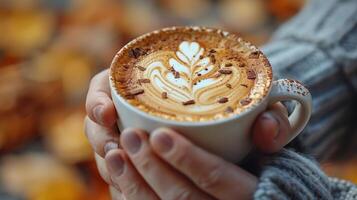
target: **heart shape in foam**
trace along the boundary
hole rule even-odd
[[[151,85],[155,88],[156,92],[155,93],[160,96],[161,92],[167,92],[171,98],[180,103],[189,100],[194,100],[202,105],[209,104],[217,100],[212,98],[209,94],[204,93],[210,89],[217,88],[217,84],[221,85],[229,81],[229,77],[214,77],[219,69],[219,66],[212,64],[210,57],[203,57],[205,49],[200,46],[198,42],[193,42],[183,41],[179,46],[178,50],[174,53],[165,51],[161,52],[157,52],[147,58],[144,58],[143,62],[147,64],[146,70],[143,74],[143,78],[147,78],[151,80]],[[232,76],[238,76],[237,70],[233,70]]]

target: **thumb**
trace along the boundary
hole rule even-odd
[[[112,127],[115,123],[117,119],[117,114],[115,109],[114,104],[111,98],[109,83],[108,70],[104,70],[93,77],[90,84],[87,95],[86,102],[86,110],[89,117],[92,121],[103,126],[108,127]]]
[[[269,107],[270,108],[259,116],[254,124],[252,131],[252,137],[253,143],[257,149],[264,153],[273,153],[278,151],[282,149],[290,140],[292,136],[291,134],[291,127],[288,118],[288,114],[286,109],[280,102]]]

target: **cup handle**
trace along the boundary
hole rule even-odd
[[[286,79],[279,79],[281,80],[274,81],[272,87],[269,97],[269,101],[268,104],[271,105],[276,103],[279,101],[294,100],[298,102],[295,107],[293,111],[289,117],[289,122],[291,126],[291,139],[287,142],[289,142],[293,139],[303,130],[307,123],[310,118],[312,110],[312,98],[310,92],[300,83],[298,81]]]

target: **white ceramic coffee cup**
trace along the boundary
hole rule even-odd
[[[283,79],[275,81],[270,85],[265,96],[263,96],[260,102],[250,106],[242,112],[233,116],[214,121],[194,122],[186,122],[169,120],[154,116],[140,110],[126,101],[117,91],[114,85],[114,79],[110,75],[109,79],[111,90],[112,98],[118,114],[119,118],[117,123],[120,130],[130,127],[139,128],[145,130],[149,133],[160,127],[168,127],[174,129],[189,139],[194,143],[211,152],[229,161],[236,163],[246,156],[252,148],[252,144],[250,134],[250,130],[257,116],[265,110],[269,105],[286,100],[294,100],[298,102],[293,111],[289,117],[289,121],[292,128],[290,133],[291,140],[299,134],[306,125],[310,117],[312,101],[309,91],[300,83],[293,80]],[[111,66],[111,71],[117,61],[118,57],[115,57]]]

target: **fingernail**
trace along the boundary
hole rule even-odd
[[[110,150],[117,149],[118,149],[119,145],[116,143],[112,141],[107,142],[104,146],[104,148],[105,156]]]
[[[278,137],[280,129],[280,124],[279,120],[276,119],[275,116],[272,116],[274,115],[268,112],[267,112],[262,115],[262,119],[265,120],[269,121],[270,123],[274,123],[275,125],[275,130],[273,136],[274,139]]]
[[[121,155],[119,154],[115,154],[115,156],[110,156],[107,162],[108,166],[111,176],[119,176],[123,173],[124,169],[124,164],[125,164],[123,159]]]
[[[157,143],[158,145],[157,147],[160,152],[165,153],[171,150],[171,149],[173,145],[173,141],[169,135],[167,133],[163,132],[156,132],[158,133],[154,133],[153,138]]]
[[[129,151],[129,153],[134,154],[139,151],[139,150],[141,146],[141,140],[139,136],[138,136],[136,132],[132,131],[127,131],[122,133],[123,140],[123,144],[121,145],[125,146],[123,147]]]
[[[99,122],[103,122],[102,121],[103,106],[101,105],[99,105],[95,107],[94,110],[93,109],[95,119]]]

